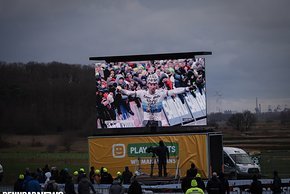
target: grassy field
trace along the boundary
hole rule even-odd
[[[50,167],[55,166],[60,170],[64,168],[68,168],[71,173],[80,168],[84,168],[88,170],[88,154],[84,152],[83,153],[79,152],[65,152],[51,153],[35,151],[31,152],[15,152],[12,151],[8,152],[1,152],[0,160],[4,168],[4,173],[5,171],[3,182],[2,184],[7,185],[11,185],[17,178],[20,173],[24,173],[26,168],[29,168],[30,170],[35,172],[38,167],[43,168],[47,163]]]
[[[282,178],[289,178],[290,176],[290,170],[289,166],[290,162],[290,151],[288,150],[266,150],[261,152],[261,157],[260,162],[261,170],[264,177],[271,178],[273,177],[273,170],[277,170],[279,172],[279,176]]]
[[[60,170],[64,168],[68,168],[71,174],[72,173],[82,167],[88,170],[89,168],[88,163],[87,138],[83,137],[79,138],[72,137],[71,151],[64,151],[66,150],[62,143],[63,138],[59,135],[30,136],[12,135],[8,135],[6,136],[2,136],[2,141],[10,142],[5,146],[0,149],[0,162],[4,168],[4,178],[1,184],[6,185],[10,185],[14,183],[20,173],[24,173],[26,168],[28,168],[32,171],[35,172],[37,168],[43,168],[47,163],[50,167],[55,166]]]

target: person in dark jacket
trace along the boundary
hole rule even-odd
[[[123,179],[122,174],[119,170],[116,174],[115,180],[117,180],[121,186],[123,183]],[[114,181],[113,180],[113,182],[114,182]]]
[[[65,184],[65,193],[68,194],[76,194],[74,187],[74,182],[73,184],[72,177],[70,176],[68,176]]]
[[[221,183],[221,194],[227,194],[225,193],[229,194],[230,192],[229,183],[227,179],[225,178],[223,173],[222,172],[218,175],[220,176],[218,177]]]
[[[41,187],[39,182],[38,181],[37,179],[36,181],[36,177],[35,173],[30,173],[32,174],[26,173],[27,174],[24,181],[23,186],[24,184],[24,190],[27,192],[39,192],[41,191]]]
[[[17,180],[14,185],[14,191],[17,192],[21,192],[25,191],[23,185],[24,179],[24,175],[22,174],[20,174]]]
[[[187,172],[186,176],[182,179],[181,185],[182,191],[185,193],[190,187],[191,189],[191,182],[194,178],[195,177],[191,176],[191,174],[189,170],[187,170]]]
[[[272,188],[271,188],[274,194],[279,194],[283,191],[281,189],[282,183],[281,185],[281,180],[278,175],[278,172],[276,171],[274,171],[274,176],[273,181]]]
[[[103,168],[102,170],[104,171],[101,173],[101,179],[100,183],[103,184],[112,184],[113,180],[112,175],[108,172],[107,168]]]
[[[45,181],[45,176],[41,168],[37,168],[36,175],[37,179],[39,182],[40,183],[44,183]]]
[[[255,194],[262,194],[263,190],[261,181],[258,180],[257,175],[254,175],[252,181],[253,179],[253,181],[250,186],[250,193]]]
[[[189,172],[192,177],[196,177],[197,173],[198,173],[198,169],[196,167],[194,163],[191,163],[191,169],[190,167]]]
[[[53,178],[55,177],[51,177],[49,181],[44,185],[44,191],[51,192],[58,192],[60,191],[59,188],[58,184],[57,184],[55,179]]]
[[[167,175],[167,171],[166,167],[167,163],[167,159],[169,159],[169,151],[167,147],[161,139],[159,142],[159,146],[157,147],[156,154],[158,157],[158,174],[160,178],[162,175],[162,168],[164,173],[165,178]]]
[[[128,194],[142,194],[142,189],[140,184],[139,183],[136,179],[137,178],[134,178],[130,186],[129,185]]]
[[[78,186],[78,194],[90,194],[90,187],[93,192],[93,193],[97,193],[96,192],[93,186],[93,185],[90,181],[86,176],[84,172],[82,176],[80,179]]]
[[[115,179],[109,189],[109,194],[124,194],[125,190],[123,186],[121,184],[119,180],[120,179]]]
[[[208,182],[206,188],[206,189],[208,193],[209,194],[217,194],[221,193],[221,183],[219,179],[217,177],[217,173],[215,172],[213,172],[212,177]]]
[[[123,184],[130,184],[130,181],[133,175],[134,174],[130,171],[128,166],[125,167],[125,172],[124,170],[122,174],[123,180]]]
[[[93,167],[95,166],[91,166],[89,174],[89,177],[92,184],[94,184],[95,168]]]

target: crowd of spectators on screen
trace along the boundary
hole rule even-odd
[[[195,90],[191,91],[191,93],[195,98],[198,91],[203,96],[205,84],[205,63],[203,58],[196,59],[187,59],[165,60],[130,62],[102,63],[96,63],[95,66],[96,88],[96,99],[97,117],[99,120],[102,128],[106,127],[104,120],[124,120],[135,114],[130,106],[130,102],[134,102],[139,109],[141,107],[141,103],[140,99],[133,96],[127,96],[117,92],[116,87],[120,86],[124,89],[134,91],[142,89],[146,89],[147,85],[146,79],[149,74],[155,73],[159,78],[158,87],[169,90],[180,87],[194,86]],[[178,97],[184,104],[184,94],[180,94],[172,97]]]

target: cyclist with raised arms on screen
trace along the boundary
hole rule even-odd
[[[170,90],[163,89],[159,89],[158,86],[158,76],[155,74],[150,74],[147,78],[147,90],[143,90],[133,91],[125,90],[118,86],[117,90],[126,95],[135,95],[135,96],[140,98],[142,103],[142,107],[144,114],[143,126],[150,127],[152,126],[157,127],[162,126],[161,121],[161,114],[163,106],[162,102],[166,97],[171,96],[175,94],[179,94],[187,92],[191,90],[194,86],[186,87],[181,87]]]

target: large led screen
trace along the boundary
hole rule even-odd
[[[158,60],[146,60],[122,61],[106,62],[105,60],[95,62],[95,68],[96,90],[96,126],[98,130],[106,128],[124,128],[149,127],[188,126],[203,126],[207,124],[206,112],[206,87],[205,58],[200,58],[193,57],[189,58],[174,58]]]

